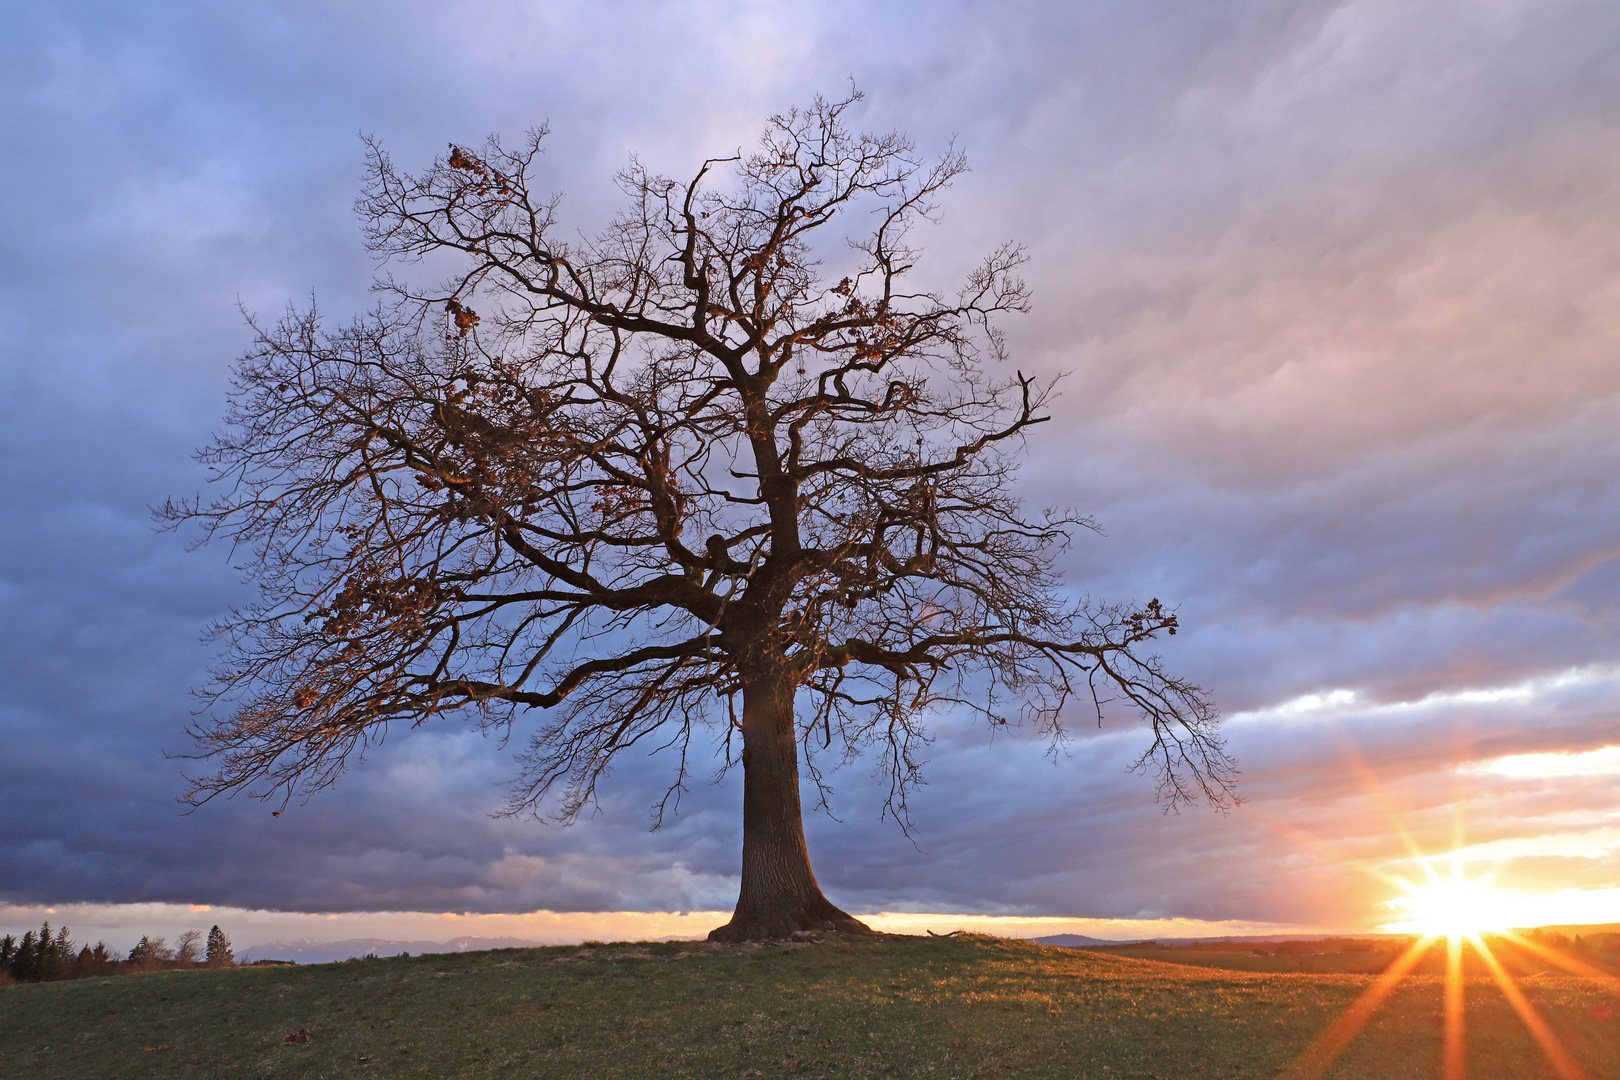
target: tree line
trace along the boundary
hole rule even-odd
[[[99,940],[94,945],[74,943],[66,926],[53,931],[48,921],[37,931],[26,931],[20,940],[9,933],[0,938],[0,981],[36,982],[184,968],[234,966],[235,960],[231,942],[217,924],[207,934],[191,929],[179,935],[172,946],[163,937],[144,935],[123,957]]]

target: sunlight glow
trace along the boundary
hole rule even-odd
[[[1504,996],[1561,1080],[1585,1080],[1586,1076],[1551,1028],[1530,1003],[1488,947],[1477,937],[1473,937],[1472,942]]]
[[[1502,862],[1521,858],[1554,857],[1597,859],[1608,858],[1620,845],[1620,825],[1604,824],[1579,831],[1552,832],[1535,835],[1507,837],[1502,839],[1472,844],[1453,853],[1455,858],[1465,862]],[[1442,860],[1452,856],[1438,856]]]
[[[1535,753],[1507,756],[1491,762],[1479,770],[1516,778],[1550,778],[1589,775],[1620,775],[1620,746],[1609,746],[1581,753]]]
[[[1467,1062],[1464,982],[1462,964],[1462,939],[1452,934],[1446,940],[1447,953],[1444,988],[1442,1068],[1442,1080],[1467,1080]]]
[[[1471,880],[1442,879],[1437,877],[1421,886],[1396,880],[1406,894],[1387,903],[1400,917],[1377,928],[1383,932],[1445,935],[1541,926],[1602,924],[1620,921],[1620,889],[1568,889],[1546,894],[1529,894],[1493,888],[1487,875]]]
[[[1294,1063],[1281,1074],[1281,1080],[1312,1080],[1323,1075],[1423,956],[1434,941],[1433,937],[1424,937],[1415,942],[1401,955],[1325,1030],[1313,1041]]]
[[[1408,948],[1280,1074],[1286,1080],[1316,1080],[1326,1073],[1436,942],[1445,941],[1440,1075],[1445,1080],[1467,1080],[1468,1066],[1465,946],[1479,959],[1558,1080],[1586,1080],[1587,1074],[1520,988],[1481,934],[1488,931],[1561,969],[1598,983],[1603,989],[1620,998],[1620,981],[1542,940],[1510,932],[1511,927],[1589,924],[1613,921],[1601,916],[1620,913],[1620,890],[1568,890],[1535,897],[1494,887],[1495,865],[1470,878],[1466,839],[1469,798],[1460,785],[1452,804],[1452,832],[1449,855],[1431,856],[1423,851],[1359,753],[1346,738],[1339,746],[1347,767],[1359,777],[1408,851],[1423,880],[1415,883],[1353,858],[1338,859],[1398,888],[1405,894],[1387,903],[1404,917],[1379,928],[1387,932],[1416,934]],[[1577,775],[1612,769],[1607,749],[1582,756],[1587,761],[1538,761],[1511,775]],[[1273,826],[1314,850],[1330,850],[1329,846],[1293,826]]]
[[[1458,864],[1453,864],[1454,872],[1450,877],[1430,881],[1421,886],[1402,883],[1408,894],[1390,901],[1390,906],[1402,912],[1402,919],[1383,928],[1395,932],[1411,932],[1457,939],[1485,931],[1505,930],[1514,925],[1524,925],[1522,918],[1529,898],[1496,889],[1487,876],[1469,880],[1456,871]]]
[[[1563,971],[1591,981],[1613,996],[1620,997],[1620,980],[1587,963],[1539,941],[1534,938],[1507,932],[1503,937]]]

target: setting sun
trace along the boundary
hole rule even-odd
[[[1498,931],[1525,924],[1525,907],[1527,898],[1495,888],[1487,876],[1468,880],[1455,870],[1449,878],[1431,880],[1421,885],[1402,884],[1408,894],[1390,901],[1390,906],[1401,912],[1402,917],[1383,929],[1455,938],[1475,935],[1485,931]]]

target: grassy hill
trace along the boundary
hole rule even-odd
[[[1315,941],[1167,944],[1153,942],[1084,946],[1114,956],[1253,972],[1282,972],[1324,974],[1379,974],[1414,941],[1413,937],[1382,939],[1338,939]],[[1609,977],[1620,975],[1620,936],[1600,928],[1579,927],[1590,947],[1580,947],[1581,936],[1562,934],[1555,928],[1544,928],[1531,934],[1560,934],[1552,941],[1589,967]],[[1500,935],[1488,935],[1492,953],[1507,972],[1518,979],[1556,973],[1544,957]],[[1417,975],[1444,975],[1446,964],[1445,949],[1438,944],[1428,949],[1412,970]],[[1466,976],[1486,977],[1489,971],[1471,945],[1464,944],[1462,962]],[[1568,938],[1576,937],[1573,949]]]
[[[994,939],[893,938],[751,947],[687,943],[511,950],[290,967],[184,971],[9,987],[0,992],[0,1076],[38,1078],[175,1078],[790,1077],[1273,1078],[1371,981],[1368,976],[1226,971]],[[1441,992],[1437,978],[1409,979],[1328,1074],[1337,1078],[1438,1076]],[[1574,979],[1544,976],[1524,982],[1524,991],[1594,1078],[1620,1077],[1620,1032],[1602,988]],[[1543,1075],[1540,1054],[1492,985],[1475,979],[1468,986],[1471,1080]],[[303,1029],[310,1041],[283,1042]]]

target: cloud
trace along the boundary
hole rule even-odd
[[[179,814],[190,705],[208,655],[196,632],[245,592],[228,554],[151,533],[146,506],[205,482],[188,455],[218,420],[231,358],[249,342],[236,305],[270,315],[313,291],[335,316],[365,307],[369,267],[350,213],[361,162],[356,132],[376,132],[403,162],[549,119],[554,133],[543,166],[572,220],[592,229],[616,208],[609,177],[631,151],[670,173],[752,140],[764,115],[857,79],[869,93],[860,122],[909,130],[929,153],[957,135],[977,167],[948,199],[925,265],[942,283],[1008,237],[1029,243],[1037,313],[1009,327],[1018,365],[1071,376],[1022,476],[1031,502],[1076,504],[1105,524],[1063,556],[1076,591],[1179,602],[1187,629],[1165,651],[1223,703],[1249,803],[1228,815],[1162,816],[1129,766],[1142,735],[1123,715],[1059,752],[940,717],[914,845],[880,817],[867,762],[834,773],[836,814],[807,824],[820,876],[837,900],[859,910],[1372,926],[1390,886],[1352,863],[1399,869],[1399,819],[1428,853],[1449,849],[1455,798],[1469,793],[1473,850],[1515,854],[1502,880],[1600,891],[1620,884],[1581,853],[1610,831],[1608,773],[1509,775],[1487,763],[1591,753],[1609,745],[1620,607],[1620,368],[1620,212],[1620,10],[1596,2],[1210,4],[1194,12],[1125,3],[770,6],[504,4],[446,17],[441,6],[399,4],[390,19],[334,5],[59,4],[25,10],[0,52],[7,195],[0,272],[0,878],[12,903],[199,903],[291,912],[725,910],[735,897],[740,788],[696,784],[664,832],[646,830],[668,762],[636,759],[614,774],[599,813],[570,831],[494,817],[514,765],[497,744],[444,723],[391,741],[335,791],[278,818],[245,799]]]
[[[1484,770],[1510,777],[1546,778],[1580,776],[1603,776],[1620,775],[1620,746],[1606,746],[1593,750],[1575,753],[1549,753],[1509,755],[1485,765]]]

